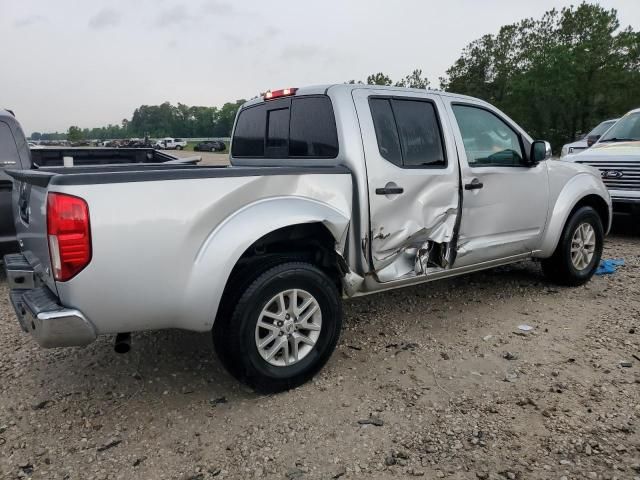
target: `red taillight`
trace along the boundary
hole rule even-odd
[[[47,203],[47,230],[50,254],[54,277],[58,281],[68,281],[88,265],[91,259],[91,240],[88,205],[82,198],[59,193],[49,193]]]
[[[298,89],[296,88],[288,88],[284,89],[271,91],[266,92],[264,95],[264,99],[267,100],[283,97],[295,95]]]

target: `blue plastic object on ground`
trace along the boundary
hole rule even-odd
[[[618,266],[624,265],[624,259],[604,259],[606,260],[601,260],[600,264],[594,274],[598,275],[612,274],[616,272]]]

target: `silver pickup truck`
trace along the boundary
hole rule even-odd
[[[59,168],[8,172],[15,179],[14,198],[15,221],[22,255],[4,257],[12,299],[21,327],[45,347],[86,345],[102,334],[116,334],[121,350],[126,350],[129,332],[171,327],[211,333],[219,358],[233,375],[260,391],[277,391],[301,385],[325,364],[337,344],[342,322],[341,299],[450,277],[532,258],[541,260],[544,273],[553,281],[576,286],[589,280],[598,264],[611,219],[611,199],[596,170],[582,165],[551,161],[549,144],[533,140],[501,111],[478,99],[440,92],[376,86],[336,85],[272,91],[247,103],[239,110],[234,128],[229,167],[141,165]]]

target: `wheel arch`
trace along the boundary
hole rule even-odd
[[[553,206],[537,257],[548,258],[554,253],[566,224],[573,213],[583,206],[590,206],[597,212],[601,219],[605,233],[609,231],[612,219],[611,202],[608,192],[600,180],[591,174],[582,174],[574,177],[566,184],[557,198]]]
[[[207,238],[197,254],[189,283],[186,287],[188,305],[198,305],[197,309],[202,310],[204,322],[201,330],[207,330],[212,327],[230,278],[237,266],[251,256],[259,257],[263,253],[286,253],[286,246],[303,247],[303,251],[314,253],[323,252],[342,253],[345,245],[350,219],[350,212],[339,210],[325,203],[310,198],[286,196],[266,199],[246,206],[233,214],[219,225]]]

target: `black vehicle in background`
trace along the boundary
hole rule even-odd
[[[0,254],[8,253],[18,250],[13,219],[12,202],[12,190],[13,184],[11,178],[4,171],[11,169],[25,169],[30,167],[31,163],[29,147],[21,127],[12,112],[0,109]]]
[[[226,148],[224,141],[212,140],[210,141],[206,141],[198,143],[194,147],[194,151],[223,152]]]

